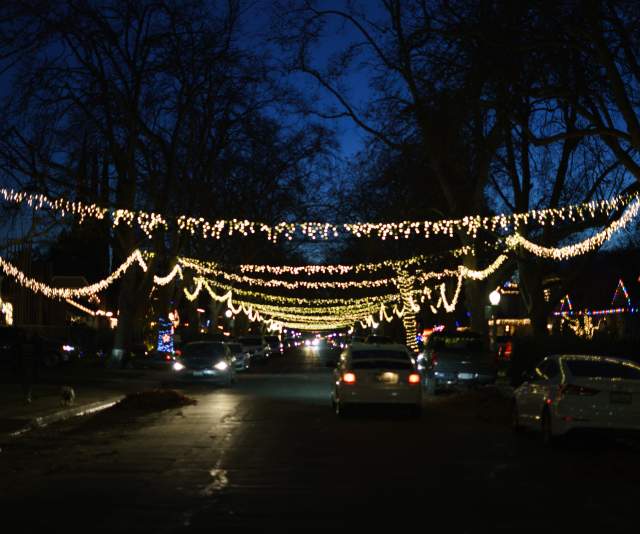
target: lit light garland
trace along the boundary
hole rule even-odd
[[[620,279],[615,291],[611,302],[611,306],[613,306],[618,295],[620,291],[622,291],[626,300],[627,307],[631,309],[631,299],[622,279]]]
[[[93,204],[87,204],[77,201],[71,201],[64,199],[51,199],[45,195],[22,192],[1,188],[0,193],[4,200],[16,204],[26,204],[33,209],[38,210],[43,208],[58,212],[64,217],[68,214],[79,217],[80,224],[87,218],[99,220],[104,220],[108,217],[111,217],[113,228],[122,223],[132,226],[136,224],[149,238],[156,229],[168,229],[168,223],[161,215],[142,211],[133,211],[125,209],[113,209],[103,208]]]
[[[506,239],[507,246],[513,249],[520,247],[535,255],[546,259],[561,260],[569,259],[595,250],[601,246],[613,236],[617,232],[622,229],[637,215],[640,208],[640,198],[633,196],[634,200],[628,205],[622,216],[607,227],[593,236],[586,239],[578,243],[561,247],[544,247],[536,244],[517,233],[509,236]]]
[[[407,346],[417,353],[418,349],[416,335],[416,322],[415,317],[416,313],[420,311],[420,306],[414,302],[412,293],[414,280],[406,271],[401,271],[398,277],[397,286],[401,296],[405,312],[402,317],[402,320],[405,331],[405,341]]]
[[[192,269],[200,274],[204,274],[221,277],[232,282],[271,288],[285,288],[290,290],[299,289],[327,289],[376,288],[391,285],[395,283],[393,278],[386,278],[370,280],[362,280],[341,282],[335,281],[288,281],[280,279],[274,279],[268,280],[249,277],[245,275],[239,275],[211,267],[206,267],[181,257],[180,261],[181,265]]]
[[[0,257],[0,269],[10,276],[14,278],[18,284],[37,293],[40,293],[49,298],[60,299],[71,299],[79,297],[87,297],[102,292],[118,279],[133,265],[137,263],[143,271],[147,271],[147,266],[139,250],[136,250],[124,261],[116,271],[102,281],[80,288],[61,288],[49,286],[29,277],[9,262]]]
[[[383,269],[390,269],[399,270],[449,255],[456,257],[474,253],[475,248],[471,246],[465,246],[447,252],[414,256],[410,258],[399,260],[387,260],[380,262],[365,263],[349,265],[336,264],[330,265],[279,266],[275,265],[243,264],[239,266],[240,271],[244,273],[273,274],[277,276],[285,275],[297,275],[304,274],[308,276],[319,275],[344,275],[348,274],[375,271]],[[218,265],[212,262],[200,262],[201,267],[217,267]],[[192,258],[188,260],[194,262]]]
[[[609,200],[596,201],[559,208],[548,208],[520,213],[485,216],[478,215],[437,221],[407,221],[387,223],[347,223],[340,225],[318,222],[281,222],[274,225],[252,221],[235,219],[210,221],[204,219],[183,215],[176,217],[175,223],[179,229],[192,235],[216,239],[231,235],[249,236],[261,233],[274,242],[283,237],[290,240],[297,234],[315,240],[326,240],[339,237],[343,232],[356,237],[387,239],[407,239],[418,235],[426,239],[432,236],[452,236],[462,232],[476,239],[479,229],[494,232],[535,222],[541,225],[554,225],[558,222],[569,221],[582,221],[619,208],[639,198],[637,194],[624,194]],[[135,223],[149,236],[158,228],[168,229],[168,222],[162,215],[140,211],[102,208],[96,205],[61,199],[52,199],[40,194],[33,194],[0,188],[0,194],[6,201],[18,204],[25,203],[37,210],[44,207],[57,211],[62,215],[69,214],[79,216],[81,221],[88,217],[101,220],[110,214],[114,227],[123,222],[131,226]]]

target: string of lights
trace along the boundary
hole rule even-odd
[[[15,279],[18,284],[36,293],[40,293],[49,298],[56,299],[71,299],[81,297],[88,297],[94,295],[103,291],[118,279],[133,265],[137,263],[143,271],[147,271],[147,266],[139,250],[135,250],[113,273],[106,278],[96,283],[86,286],[78,288],[65,288],[53,287],[38,281],[28,276],[8,261],[0,257],[0,268],[7,275]]]
[[[495,232],[499,230],[504,231],[534,222],[543,226],[566,221],[577,222],[620,208],[639,198],[637,194],[623,194],[608,200],[596,201],[557,208],[549,208],[518,213],[488,216],[474,215],[460,218],[434,221],[408,221],[385,223],[347,223],[340,225],[317,222],[281,222],[274,225],[253,221],[236,219],[208,221],[203,218],[179,215],[174,222],[181,231],[205,238],[219,239],[227,235],[249,236],[261,233],[274,242],[283,237],[290,240],[298,234],[313,240],[326,240],[339,237],[343,233],[358,237],[386,239],[407,239],[417,235],[427,239],[433,236],[453,236],[461,232],[476,239],[479,229]],[[81,222],[86,218],[104,219],[109,216],[114,227],[123,222],[131,226],[136,224],[149,236],[157,229],[168,229],[169,223],[162,215],[147,212],[105,208],[96,205],[62,199],[51,199],[45,195],[22,192],[2,188],[0,194],[7,202],[18,204],[25,203],[35,209],[48,208],[63,215],[70,214],[78,216]]]
[[[633,196],[634,200],[628,205],[621,217],[602,230],[591,237],[587,238],[580,242],[562,247],[544,247],[536,244],[528,240],[518,233],[511,235],[506,238],[507,247],[514,249],[520,247],[537,256],[547,259],[560,260],[564,260],[596,250],[612,237],[617,232],[625,227],[637,215],[640,208],[640,198]]]

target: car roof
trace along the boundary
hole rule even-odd
[[[391,343],[383,343],[379,344],[373,343],[353,342],[349,347],[352,352],[359,351],[382,351],[387,352],[390,350],[395,350],[405,352],[407,352],[407,347],[401,344]]]

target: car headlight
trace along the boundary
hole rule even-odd
[[[174,371],[182,371],[185,367],[184,365],[179,362],[175,362],[172,367]]]
[[[214,368],[220,371],[224,371],[228,368],[228,364],[224,361],[221,361],[214,365]]]
[[[62,350],[66,352],[71,352],[75,350],[75,347],[74,347],[70,345],[66,345],[66,344],[62,346]]]

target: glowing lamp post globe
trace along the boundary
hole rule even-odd
[[[492,326],[491,333],[492,331],[491,342],[491,348],[494,349],[496,348],[497,326],[496,322],[495,311],[496,307],[499,305],[501,298],[501,293],[497,290],[493,290],[489,295],[489,300],[492,307]]]

